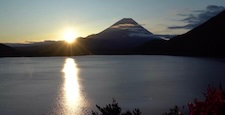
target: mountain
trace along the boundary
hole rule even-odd
[[[3,44],[0,44],[0,57],[10,57],[19,56],[19,53],[13,48]]]
[[[88,36],[89,37],[83,38],[78,38],[74,44],[68,44],[62,41],[51,41],[37,42],[26,44],[8,44],[16,49],[21,52],[22,56],[67,56],[78,55],[99,54],[128,54],[135,53],[133,49],[140,45],[144,43],[152,40],[161,39],[160,37],[154,35],[132,19],[130,18],[124,18],[103,31],[97,34]]]
[[[80,42],[76,42],[73,44],[69,44],[63,41],[47,41],[45,42],[39,42],[30,44],[22,45],[15,45],[14,48],[20,52],[22,56],[27,56],[31,57],[35,56],[69,56],[86,55],[90,53],[83,47],[78,43]],[[81,40],[76,40],[79,41]]]
[[[105,30],[94,36],[91,36],[91,38],[106,40],[119,40],[117,41],[125,40],[129,40],[136,39],[138,41],[146,40],[157,39],[158,37],[154,35],[150,32],[144,28],[139,24],[137,22],[130,18],[125,18],[117,22]],[[140,39],[137,39],[138,38]]]
[[[170,55],[174,55],[195,56],[199,56],[220,57],[225,57],[224,55],[225,43],[225,11],[221,12],[221,13],[195,28],[182,35],[179,35],[172,38],[168,40],[153,40],[145,43],[137,48],[136,51],[140,53],[141,54],[153,54]]]
[[[225,41],[225,11],[222,12],[216,16],[210,19],[201,25],[186,33],[182,35],[177,36],[169,40],[169,44],[168,48],[170,49],[170,53],[177,55],[184,55],[203,56],[224,57]]]
[[[42,43],[37,43],[26,45],[14,45],[16,49],[21,52],[23,56],[64,56],[77,55],[100,54],[102,55],[107,54],[149,54],[172,55],[199,56],[224,57],[225,42],[225,11],[221,12],[221,13],[185,34],[176,36],[170,39],[163,39],[161,38],[171,37],[170,35],[158,36],[160,35],[155,35],[147,30],[139,24],[130,18],[125,18],[117,22],[108,28],[101,32],[97,34],[91,35],[85,38],[81,38],[77,39],[75,43],[70,45],[62,41],[54,42],[50,41]],[[9,47],[4,45],[0,45],[2,47],[1,53],[7,53],[8,50],[14,50]]]
[[[131,18],[124,18],[103,31],[97,34],[91,35],[85,38],[87,40],[82,44],[85,46],[89,49],[95,54],[108,54],[106,53],[113,54],[118,54],[128,52],[130,52],[131,49],[136,47],[146,42],[157,39],[161,39],[161,38],[153,34],[147,30]]]

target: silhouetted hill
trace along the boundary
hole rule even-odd
[[[13,48],[6,45],[0,44],[0,57],[10,57],[19,56],[19,53]]]
[[[153,40],[145,43],[139,46],[134,49],[138,54],[142,54],[149,55],[147,54],[152,55],[150,54],[157,55],[169,55],[168,52],[169,52],[168,49],[168,44],[169,44],[168,40],[158,39],[160,40]]]
[[[143,54],[156,54],[175,55],[196,56],[200,56],[221,57],[225,57],[224,55],[225,43],[225,11],[221,12],[221,13],[207,21],[199,26],[188,32],[182,35],[179,35],[174,37],[169,40],[156,40],[150,41],[138,47],[137,46],[137,51]]]
[[[89,54],[88,49],[87,51],[84,47],[80,46],[78,41],[72,44],[69,44],[65,42],[61,41],[57,41],[46,44],[44,43],[35,43],[37,44],[21,47],[14,47],[19,51],[20,51],[23,56],[72,56],[81,55],[85,55]]]
[[[203,56],[223,56],[224,58],[225,40],[225,11],[224,11],[212,18],[206,22],[190,31],[182,35],[177,36],[169,40],[169,45],[168,47],[170,51],[170,53],[177,55],[184,55]]]

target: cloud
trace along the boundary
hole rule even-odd
[[[167,28],[170,29],[192,29],[207,21],[209,19],[215,16],[224,10],[225,10],[225,8],[222,6],[211,5],[207,6],[205,10],[197,10],[192,12],[192,14],[177,14],[180,16],[186,17],[183,19],[179,21],[181,21],[187,23],[186,25],[180,26],[171,26]],[[194,13],[198,13],[199,14],[194,14]]]
[[[110,27],[112,28],[125,29],[131,27],[135,27],[139,25],[136,24],[120,24]]]

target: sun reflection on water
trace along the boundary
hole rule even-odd
[[[81,111],[82,107],[84,104],[84,100],[83,100],[81,95],[79,82],[78,73],[79,71],[75,62],[74,59],[70,58],[67,58],[62,71],[64,74],[64,78],[63,95],[63,114],[82,114]]]

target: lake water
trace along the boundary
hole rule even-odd
[[[169,112],[169,109],[177,105],[181,106],[185,105],[186,107],[183,111],[187,110],[187,102],[193,102],[194,98],[203,99],[203,92],[205,92],[208,84],[213,83],[216,87],[220,81],[224,83],[225,67],[225,61],[221,59],[187,57],[167,56],[134,56],[130,55],[128,56],[88,56],[66,57],[43,57],[0,58],[0,114],[35,115],[49,114],[68,115],[82,115],[91,114],[91,110],[96,110],[95,104],[103,106],[112,102],[112,98],[115,98],[119,103],[123,110],[121,111],[132,110],[137,107],[142,111],[143,115],[151,114],[160,115],[165,112]]]

